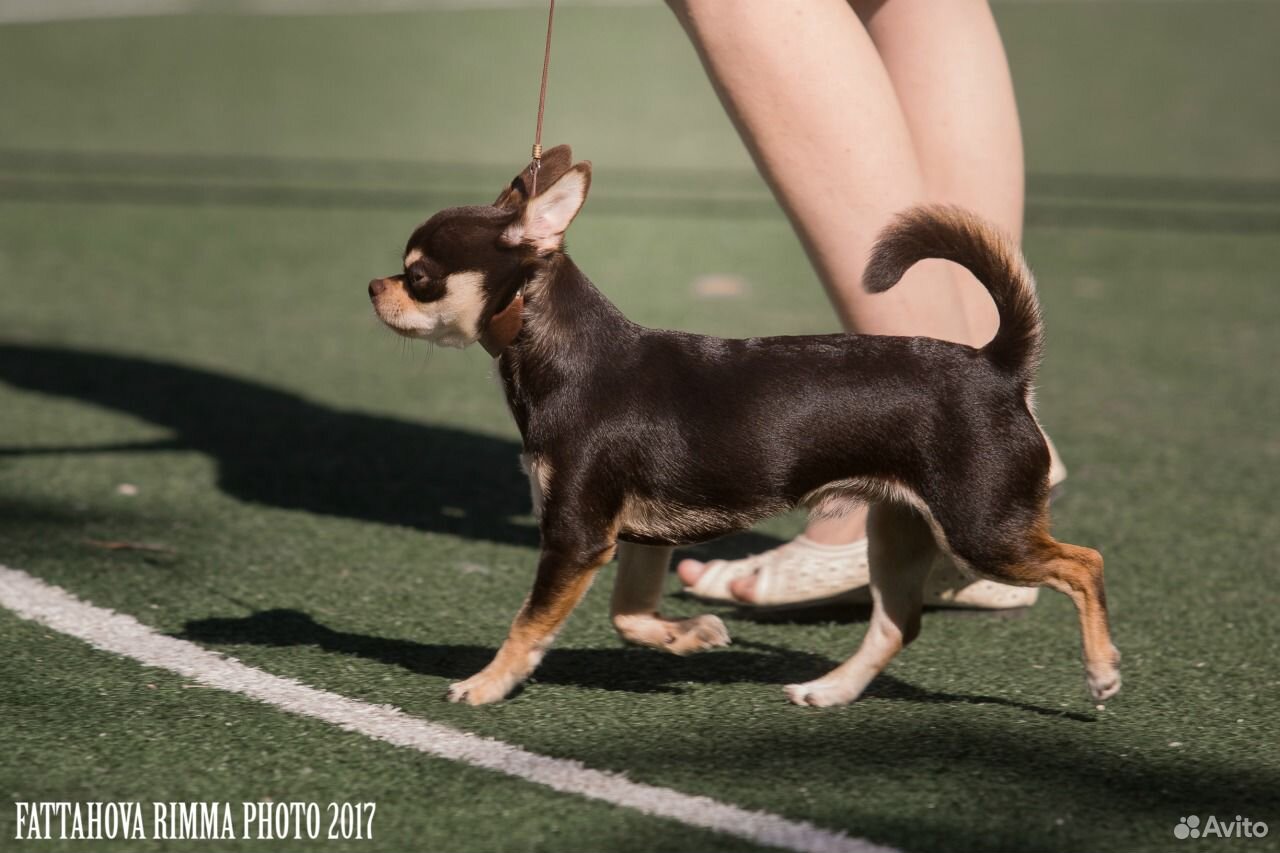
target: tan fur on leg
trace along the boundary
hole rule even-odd
[[[785,689],[791,702],[801,705],[828,706],[854,702],[900,650],[912,641],[919,632],[923,589],[936,549],[933,537],[925,521],[909,508],[879,503],[873,507],[868,518],[870,581],[874,613],[862,644],[852,657],[819,679],[803,684],[788,685]]]
[[[666,574],[670,563],[672,548],[620,543],[618,572],[611,600],[611,617],[616,630],[624,641],[657,649],[679,655],[683,655],[730,644],[729,634],[722,621],[716,616],[707,614],[683,620],[664,619],[658,610]]]
[[[1117,693],[1122,685],[1118,665],[1121,656],[1110,637],[1102,576],[1104,563],[1101,556],[1096,550],[1054,541],[1059,554],[1048,562],[1047,569],[1050,575],[1047,584],[1071,597],[1079,612],[1087,684],[1091,695],[1097,701],[1104,701]]]
[[[504,698],[536,668],[564,622],[589,588],[599,569],[612,555],[607,551],[595,565],[571,574],[541,606],[534,606],[532,597],[523,606],[514,621],[508,636],[492,662],[479,673],[464,681],[451,685],[448,696],[450,701],[476,705],[496,702]]]
[[[1121,682],[1118,664],[1121,656],[1110,638],[1103,573],[1103,559],[1096,550],[1057,541],[1049,534],[1047,506],[1037,525],[1028,533],[1030,558],[1017,563],[989,566],[972,566],[983,575],[1004,583],[1028,586],[1048,586],[1069,596],[1079,612],[1087,685],[1095,701],[1103,701],[1119,692]]]

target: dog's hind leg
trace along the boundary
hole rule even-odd
[[[617,574],[611,600],[611,616],[614,627],[624,641],[657,649],[679,655],[685,655],[730,644],[729,633],[718,616],[706,614],[682,620],[665,619],[658,611],[673,548],[619,543]]]
[[[823,706],[846,704],[857,699],[873,679],[885,668],[892,658],[919,634],[924,586],[936,549],[932,534],[923,519],[911,509],[893,504],[878,504],[872,507],[868,520],[870,582],[873,605],[872,617],[862,644],[854,655],[830,672],[811,682],[786,686],[786,693],[793,704]]]
[[[1108,619],[1103,573],[1103,559],[1096,550],[1054,541],[1060,553],[1050,561],[1048,585],[1068,595],[1076,605],[1080,616],[1087,685],[1095,701],[1104,701],[1117,693],[1121,686],[1119,667],[1120,653],[1111,640]]]
[[[1045,585],[1062,592],[1072,599],[1079,613],[1087,684],[1091,695],[1098,702],[1117,694],[1121,685],[1119,667],[1120,654],[1111,640],[1103,575],[1103,558],[1096,550],[1057,541],[1048,534],[1046,522],[1040,521],[1030,533],[1024,558],[1002,564],[995,562],[973,565],[980,573],[1005,583],[1025,585]]]

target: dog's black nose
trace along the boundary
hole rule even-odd
[[[387,280],[382,278],[375,278],[370,281],[368,287],[369,296],[372,300],[376,298],[387,288]]]

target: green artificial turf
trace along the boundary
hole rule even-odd
[[[1280,116],[1273,106],[1280,5],[1191,3],[998,5],[1019,89],[1030,168],[1026,252],[1039,280],[1050,335],[1038,406],[1071,471],[1056,533],[1102,550],[1126,688],[1101,710],[1085,697],[1073,608],[1048,592],[1031,612],[1011,616],[928,614],[921,639],[852,707],[819,711],[786,705],[780,686],[819,674],[857,646],[865,614],[839,611],[772,621],[726,611],[734,648],[684,660],[619,646],[606,621],[608,577],[584,602],[532,683],[512,702],[474,710],[441,701],[446,685],[485,664],[530,584],[537,545],[514,432],[484,354],[410,347],[375,323],[364,282],[395,268],[407,231],[439,205],[490,200],[523,162],[536,86],[541,10],[450,12],[355,17],[147,19],[0,27],[0,561],[273,673],[647,782],[770,811],[908,850],[1170,850],[1180,816],[1248,817],[1274,826],[1268,839],[1213,840],[1212,849],[1275,850],[1280,833],[1280,676],[1277,608],[1280,314]],[[123,661],[0,612],[0,791],[13,800],[377,800],[380,835],[359,850],[749,849],[749,845],[406,752]],[[570,236],[576,262],[636,321],[723,335],[830,331],[833,318],[791,232],[758,180],[673,19],[659,8],[569,9],[559,18],[546,137],[596,162],[592,197]],[[790,515],[697,554],[739,553],[796,532],[801,519]],[[740,276],[747,288],[738,298],[701,299],[690,284],[707,273]],[[164,551],[105,551],[90,540],[154,543]],[[0,803],[0,839],[13,836],[11,803]],[[6,849],[65,850],[56,843],[5,841]],[[703,608],[672,595],[666,609],[685,616]]]
[[[593,826],[589,836],[559,817],[565,797],[537,786],[400,749],[314,721],[267,709],[255,702],[90,650],[86,645],[0,612],[14,678],[6,678],[6,716],[0,727],[9,750],[5,761],[23,772],[6,772],[5,798],[15,800],[119,801],[145,803],[144,832],[153,839],[153,803],[200,802],[231,804],[236,839],[219,838],[212,846],[220,850],[310,849],[339,850],[397,849],[645,850],[681,848],[690,843],[709,850],[739,849],[745,846],[720,836],[588,801],[573,802],[574,811]],[[320,838],[243,840],[242,802],[317,803],[321,809]],[[374,803],[371,840],[330,839],[329,803]],[[91,844],[57,839],[27,842],[32,849],[71,850],[209,849],[209,844],[133,840]],[[46,738],[32,738],[27,730],[33,717],[51,731]],[[10,805],[3,824],[7,850],[13,839],[14,816]],[[111,706],[112,714],[85,714],[85,708]],[[468,808],[441,808],[462,801]]]

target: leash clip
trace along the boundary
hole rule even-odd
[[[532,152],[531,177],[530,198],[537,195],[537,180],[540,169],[542,154],[542,147],[539,143],[534,143]]]

